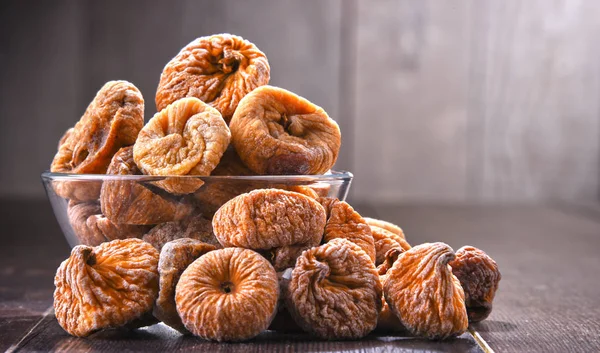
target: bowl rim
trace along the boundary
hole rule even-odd
[[[336,181],[351,181],[353,178],[353,173],[346,171],[340,171],[330,170],[327,174],[311,175],[263,175],[241,176],[218,176],[212,175],[208,176],[190,175],[171,175],[163,176],[141,175],[96,174],[55,173],[48,170],[41,173],[41,178],[45,181],[93,181],[116,180],[153,181],[158,181],[172,178],[193,179],[200,179],[204,181],[261,181],[284,182],[313,182]]]

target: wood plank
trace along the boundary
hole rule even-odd
[[[26,351],[117,351],[132,350],[150,352],[185,352],[193,350],[211,352],[230,351],[256,352],[325,351],[351,351],[384,352],[390,351],[399,352],[439,352],[452,351],[474,353],[483,353],[471,335],[467,333],[457,338],[445,341],[431,341],[415,338],[371,335],[361,340],[351,341],[329,341],[317,340],[306,334],[284,334],[268,331],[249,341],[238,343],[221,343],[205,341],[192,336],[184,336],[162,323],[134,331],[106,330],[92,335],[87,338],[78,338],[70,336],[60,327],[53,316],[49,316],[15,349]]]
[[[441,351],[482,352],[472,337],[466,334],[456,339],[440,342],[433,342],[416,338],[373,335],[359,341],[330,342],[318,340],[306,334],[285,334],[266,332],[251,341],[238,344],[221,344],[203,341],[194,337],[184,336],[161,324],[135,331],[109,330],[97,333],[88,338],[77,338],[69,336],[58,324],[53,314],[45,310],[52,304],[53,278],[54,272],[60,262],[69,255],[68,248],[47,202],[28,202],[0,199],[0,222],[10,234],[22,234],[13,238],[11,244],[0,248],[0,328],[7,326],[7,330],[0,330],[0,346],[11,351],[88,351],[92,350],[115,351],[188,351],[194,349],[210,351],[232,350],[270,352],[291,351],[341,351],[345,350],[378,351],[408,351],[412,352]],[[26,222],[35,218],[38,222]]]
[[[475,185],[475,197],[480,200],[507,201],[513,200],[530,201],[559,199],[563,200],[598,201],[600,130],[599,106],[600,76],[599,47],[596,40],[600,29],[600,4],[596,1],[475,1],[472,10],[473,25],[471,95],[472,105],[471,119],[481,119],[480,131],[483,144],[470,162],[471,171],[478,175],[479,182]]]
[[[370,216],[393,221],[404,229],[408,240],[412,245],[434,241],[444,241],[456,250],[466,244],[481,248],[497,261],[502,275],[493,311],[488,319],[473,326],[495,351],[542,352],[600,352],[600,286],[596,280],[600,259],[597,255],[600,251],[600,221],[573,211],[535,206],[487,206],[483,207],[463,206],[402,206],[365,204],[354,207],[365,216]]]
[[[0,162],[2,169],[0,176],[0,195],[17,195],[25,197],[42,196],[43,192],[39,177],[40,172],[47,170],[56,151],[58,141],[64,132],[81,115],[79,70],[82,66],[80,59],[82,19],[80,15],[82,7],[80,2],[64,0],[49,2],[25,1],[2,1],[3,8],[0,14],[0,103]]]
[[[2,225],[3,243],[0,253],[0,351],[5,351],[20,339],[37,323],[52,304],[53,282],[54,275],[57,267],[69,254],[69,248],[61,233],[48,202],[44,200],[38,203],[3,199],[0,203],[0,224]]]
[[[353,198],[357,200],[405,201],[410,200],[465,200],[467,191],[466,146],[468,95],[467,85],[469,45],[469,2],[369,0],[359,0],[358,5],[358,26],[356,80],[356,119],[354,123],[354,174]]]
[[[496,351],[554,352],[573,351],[591,352],[600,350],[600,287],[595,279],[600,260],[597,255],[600,251],[600,221],[575,208],[547,208],[535,206],[468,206],[398,205],[377,203],[353,205],[363,215],[389,220],[403,226],[409,242],[413,245],[428,241],[444,241],[456,249],[469,243],[488,252],[498,263],[503,276],[492,313],[488,320],[474,326]],[[0,222],[8,234],[14,234],[0,250],[0,325],[14,324],[12,331],[0,336],[17,339],[19,330],[26,331],[51,303],[53,274],[60,261],[68,256],[68,248],[46,202],[19,202],[15,200],[1,200],[0,205]],[[96,334],[90,339],[72,338],[59,328],[53,316],[49,315],[22,344],[22,350],[78,349],[149,350],[187,350],[195,348],[218,349],[244,349],[261,351],[296,350],[329,350],[352,349],[370,351],[401,350],[460,351],[473,349],[469,339],[428,343],[420,340],[395,338],[374,335],[357,342],[318,342],[305,335],[275,335],[268,333],[250,342],[239,345],[217,345],[188,337],[182,337],[161,325],[133,332],[111,331]]]

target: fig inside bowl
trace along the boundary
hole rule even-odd
[[[95,246],[106,241],[136,237],[144,239],[157,227],[178,229],[181,236],[195,236],[197,232],[205,231],[209,232],[212,217],[219,207],[234,197],[256,189],[277,188],[301,193],[311,197],[335,197],[344,201],[349,190],[353,176],[350,172],[340,171],[332,171],[322,175],[207,176],[159,176],[137,175],[71,174],[44,172],[41,176],[43,184],[57,220],[70,247],[82,245]],[[173,239],[154,239],[158,243]],[[160,238],[165,232],[155,232]]]

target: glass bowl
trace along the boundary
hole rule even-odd
[[[164,234],[164,232],[149,232],[159,225],[166,229],[179,229],[181,234],[190,234],[196,231],[194,227],[211,231],[210,222],[214,213],[223,204],[235,196],[257,189],[274,188],[300,192],[312,197],[325,196],[345,200],[353,177],[352,173],[334,171],[323,175],[250,176],[168,176],[69,174],[45,172],[40,176],[57,220],[71,248],[81,244],[95,246],[105,241],[135,237],[146,239],[149,234]],[[159,241],[167,241],[173,239],[159,239]]]

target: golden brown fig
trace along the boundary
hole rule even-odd
[[[471,246],[465,246],[456,251],[456,258],[450,262],[453,274],[458,278],[465,293],[465,302],[470,323],[478,322],[487,318],[492,310],[492,303],[496,293],[501,276],[496,262],[483,251]]]
[[[151,228],[148,226],[138,225],[116,224],[111,221],[102,215],[100,204],[96,202],[90,202],[78,203],[71,201],[68,205],[67,212],[71,226],[81,245],[96,246],[104,242],[117,239],[140,238]]]
[[[205,176],[209,175],[219,162],[230,141],[230,131],[219,112],[196,98],[185,98],[175,102],[156,114],[141,130],[133,149],[133,155],[136,164],[144,174],[162,176],[185,175],[194,175]],[[195,191],[204,183],[200,178],[168,178],[155,184],[172,193],[179,194],[187,194]]]
[[[210,252],[194,261],[183,273],[176,287],[176,307],[184,325],[193,334],[205,339],[219,341],[241,341],[255,337],[268,327],[276,312],[279,293],[279,287],[276,272],[266,259],[252,250],[236,248],[227,248]]]
[[[157,110],[162,110],[168,105],[184,97],[196,97],[218,110],[226,121],[229,121],[241,99],[252,90],[269,82],[270,68],[266,56],[252,43],[238,36],[227,34],[219,34],[210,36],[197,38],[182,49],[165,67],[161,75],[156,95],[156,102]]]
[[[406,329],[395,314],[391,310],[383,295],[382,298],[382,307],[378,319],[376,331],[381,332],[401,332],[406,331]],[[401,248],[392,248],[385,254],[385,258],[382,264],[381,264],[376,268],[380,276],[380,282],[384,284],[387,277],[387,272],[392,268],[393,264],[404,250]]]
[[[103,174],[107,169],[112,157],[121,147],[130,145],[134,143],[143,124],[144,100],[139,90],[132,84],[126,81],[108,81],[99,91],[77,124],[63,136],[59,149],[51,165],[51,172],[72,173],[82,173]]]
[[[306,251],[298,258],[290,281],[286,298],[286,306],[294,319],[302,329],[324,339],[356,339],[364,337],[376,327],[378,315],[381,307],[382,289],[376,269],[369,257],[359,246],[345,239],[334,239],[329,242]]]
[[[198,240],[187,238],[180,238],[166,243],[162,248],[159,259],[158,270],[160,278],[158,298],[157,297],[153,311],[153,315],[162,322],[182,333],[188,333],[183,324],[176,310],[175,295],[176,286],[184,270],[195,260],[206,253],[217,249],[213,246],[202,242]]]
[[[376,254],[376,265],[379,265],[385,261],[386,254],[390,249],[399,248],[403,250],[409,250],[411,247],[409,243],[402,237],[383,228],[377,227],[379,226],[369,225],[373,236]]]
[[[302,194],[278,189],[259,189],[236,197],[225,204],[216,212],[213,218],[213,228],[215,235],[221,244],[226,247],[236,246],[271,253],[270,258],[278,271],[293,265],[297,256],[305,249],[319,244],[322,238],[325,222],[325,210],[317,201]]]
[[[101,204],[103,214],[116,224],[135,224],[140,225],[155,224],[183,219],[192,212],[193,207],[182,199],[177,199],[170,197],[165,197],[154,192],[137,180],[107,180],[103,183],[101,193]],[[113,175],[142,175],[133,159],[133,146],[120,149],[115,155],[106,173]]]
[[[463,289],[448,264],[455,256],[453,250],[446,244],[437,242],[421,244],[401,254],[387,273],[387,277],[383,285],[385,299],[393,313],[398,317],[403,325],[413,334],[431,339],[443,339],[464,333],[469,325],[465,306]]]
[[[61,327],[71,335],[82,337],[102,329],[120,327],[143,318],[145,314],[151,311],[158,292],[158,273],[157,269],[159,254],[152,246],[139,239],[126,239],[108,242],[95,247],[80,245],[73,248],[70,257],[61,264],[55,276],[54,308],[56,317]]]
[[[325,208],[327,215],[327,221],[323,241],[327,242],[333,239],[340,238],[346,239],[360,246],[369,256],[374,263],[376,259],[376,251],[373,236],[370,228],[361,216],[347,203],[336,198],[319,198],[318,200]]]
[[[240,103],[230,123],[232,142],[245,165],[257,174],[322,174],[329,170],[336,161],[341,143],[340,131],[336,122],[330,118],[324,110],[292,92],[272,86],[262,86],[249,93]]]
[[[182,238],[188,238],[200,241],[215,246],[217,249],[222,247],[213,233],[211,220],[206,218],[202,214],[198,214],[179,221],[167,222],[157,225],[141,238],[147,242],[151,243],[159,252],[165,244],[174,240]]]
[[[370,227],[371,226],[375,226],[381,228],[382,228],[403,238],[404,239],[406,239],[403,230],[398,226],[392,223],[385,221],[368,217],[364,217],[364,219]]]
[[[211,173],[211,175],[220,176],[242,176],[257,175],[246,167],[241,160],[239,156],[232,145],[231,144],[225,151],[218,164],[215,169]]]

